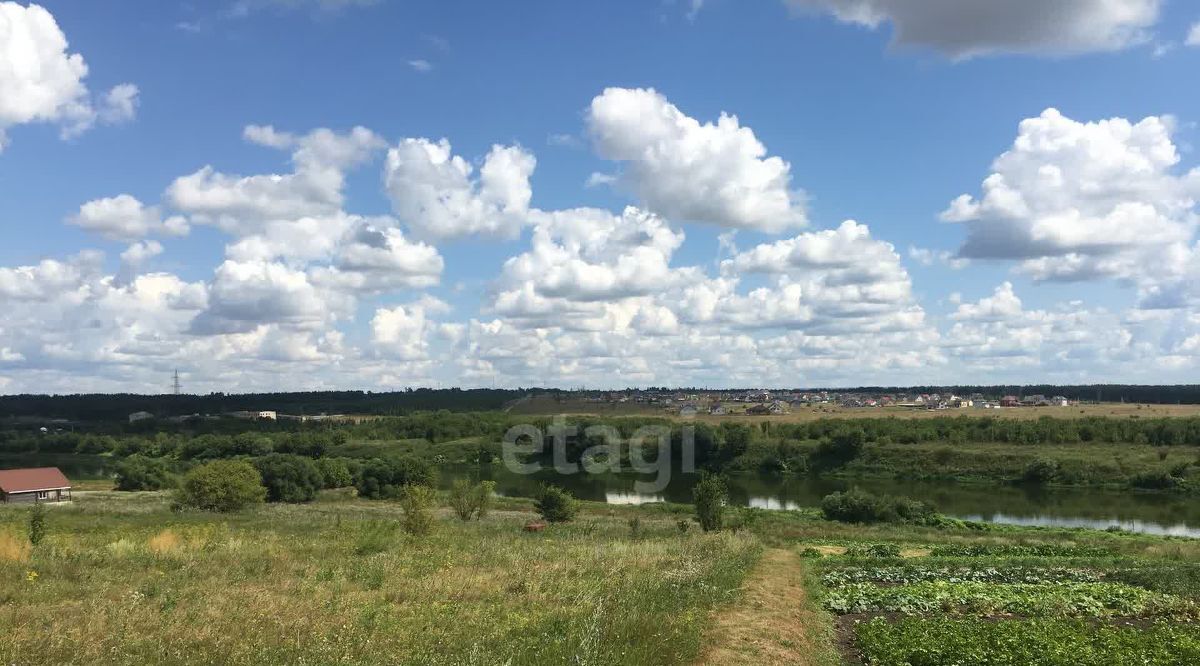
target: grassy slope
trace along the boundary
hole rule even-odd
[[[483,521],[464,524],[444,517],[435,535],[418,540],[395,531],[396,508],[391,503],[348,501],[299,506],[269,506],[234,517],[171,513],[162,495],[97,493],[49,511],[50,537],[31,554],[18,548],[24,510],[0,508],[0,560],[0,662],[7,663],[370,663],[520,663],[655,664],[687,663],[697,654],[710,609],[730,600],[761,549],[750,535],[679,533],[670,517],[646,516],[641,537],[632,539],[624,519],[600,513],[534,535],[520,531],[529,513],[501,510]]]

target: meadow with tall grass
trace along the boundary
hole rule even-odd
[[[432,534],[417,538],[400,530],[401,512],[394,503],[325,499],[309,505],[266,505],[233,516],[172,511],[161,493],[93,493],[47,511],[48,535],[36,548],[29,545],[25,532],[26,508],[0,507],[0,662],[21,664],[112,663],[662,664],[689,663],[698,653],[710,612],[731,601],[761,548],[751,534],[680,532],[674,519],[649,517],[633,535],[625,519],[597,512],[535,534],[521,530],[531,513],[501,508],[468,523],[441,511]]]

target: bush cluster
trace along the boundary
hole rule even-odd
[[[568,491],[553,485],[543,485],[535,499],[535,508],[544,520],[551,523],[568,522],[574,519],[579,509],[578,503]]]
[[[907,523],[926,524],[935,519],[937,515],[935,510],[930,504],[902,497],[880,496],[856,489],[845,492],[835,492],[823,498],[820,508],[825,519],[849,523]]]

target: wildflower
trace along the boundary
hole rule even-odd
[[[31,583],[36,581],[39,576],[37,572],[33,570],[29,570],[26,574],[26,580]]]

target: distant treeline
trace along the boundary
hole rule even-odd
[[[760,426],[769,436],[787,440],[815,440],[832,437],[849,429],[861,430],[867,442],[907,444],[935,442],[958,443],[986,442],[1037,445],[1045,444],[1110,443],[1165,446],[1200,445],[1200,418],[1122,418],[1094,417],[1071,419],[1044,417],[1034,420],[960,416],[923,419],[872,418],[856,419],[825,419],[799,423],[779,423],[761,422]]]
[[[51,418],[87,422],[125,421],[132,412],[145,411],[158,417],[266,410],[295,415],[346,414],[401,416],[423,411],[477,412],[498,410],[509,403],[531,393],[568,393],[557,389],[422,389],[394,392],[340,391],[189,395],[89,394],[51,396],[47,395],[0,395],[0,418]],[[797,391],[829,390],[834,392],[871,394],[924,393],[950,393],[967,396],[978,393],[988,396],[1027,395],[1063,396],[1073,400],[1162,404],[1200,404],[1200,385],[1139,386],[1110,384],[1074,386],[1045,385],[1007,386],[968,386],[860,387],[836,389],[791,389]],[[655,391],[675,391],[664,387],[648,389]],[[684,388],[679,391],[691,392],[702,389]]]
[[[196,414],[218,414],[227,412],[272,410],[283,414],[306,415],[329,414],[401,415],[421,411],[447,410],[458,412],[495,410],[525,394],[525,390],[479,389],[419,389],[395,392],[333,391],[277,393],[181,395],[95,394],[61,395],[16,395],[0,396],[0,418],[53,418],[77,421],[125,421],[131,413],[143,411],[162,417]]]

